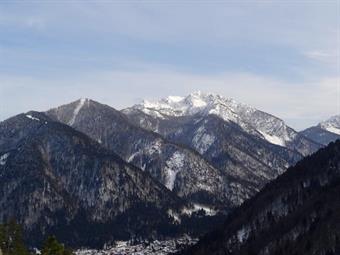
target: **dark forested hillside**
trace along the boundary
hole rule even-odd
[[[201,239],[199,243],[182,254],[214,254],[218,255],[233,254],[241,255],[266,254],[270,255],[297,254],[340,254],[340,139],[299,162],[285,173],[269,184],[253,198],[246,202],[229,216],[223,227]]]
[[[119,156],[103,148],[99,144],[83,134],[66,125],[51,120],[45,114],[34,112],[21,114],[5,121],[0,124],[0,223],[13,218],[23,225],[25,234],[30,244],[39,244],[43,238],[50,234],[54,234],[62,241],[73,246],[99,246],[116,238],[123,239],[128,239],[135,236],[170,235],[173,230],[173,219],[166,214],[169,209],[175,211],[185,203],[146,173],[122,160]]]
[[[315,126],[306,129],[300,132],[301,134],[305,136],[311,140],[324,145],[328,145],[329,143],[338,139],[340,139],[340,135],[328,131],[324,129],[319,126]]]

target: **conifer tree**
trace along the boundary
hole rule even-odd
[[[55,236],[50,236],[45,242],[43,247],[41,255],[73,255],[74,253],[70,250],[64,247],[64,245],[58,242],[58,241]]]
[[[25,247],[23,239],[21,225],[17,224],[15,220],[10,220],[9,222],[4,224],[0,225],[0,247],[2,254],[3,255],[28,255],[29,253],[26,247]]]

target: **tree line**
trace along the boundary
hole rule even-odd
[[[0,255],[32,255],[36,253],[28,249],[24,243],[22,227],[14,220],[10,220],[8,223],[0,224]],[[42,255],[75,255],[70,249],[66,247],[57,240],[54,236],[51,236],[46,239],[41,248],[40,253]]]

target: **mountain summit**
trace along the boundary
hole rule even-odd
[[[340,139],[340,115],[337,115],[330,118],[329,119],[319,123],[318,125],[308,128],[302,131],[301,130],[301,134],[312,140],[321,144],[326,145],[335,140]]]
[[[335,133],[335,134],[340,135],[340,115],[337,115],[330,118],[329,119],[318,124],[319,127],[330,132]]]
[[[144,101],[144,102],[122,111],[133,124],[160,134],[168,140],[178,144],[183,144],[195,150],[214,167],[223,173],[242,181],[240,188],[240,197],[250,197],[262,188],[264,184],[281,174],[289,167],[305,156],[317,150],[321,145],[310,140],[285,124],[282,120],[272,115],[216,94],[196,92],[184,97],[176,97],[172,96],[155,102]],[[237,199],[240,204],[245,199]]]
[[[130,108],[123,110],[124,113],[131,114],[135,113],[139,111],[158,119],[168,119],[172,117],[178,117],[198,115],[204,116],[215,115],[227,122],[232,122],[238,124],[243,130],[252,135],[262,138],[270,143],[291,149],[296,150],[305,157],[320,146],[308,140],[293,129],[285,124],[283,120],[270,114],[264,112],[245,104],[236,102],[235,100],[211,93],[204,93],[199,91],[190,94],[185,97],[170,96],[155,102],[145,101]],[[308,148],[306,151],[306,144]]]

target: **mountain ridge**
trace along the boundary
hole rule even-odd
[[[295,130],[287,126],[283,120],[265,112],[245,104],[236,102],[234,99],[227,98],[217,94],[209,93],[203,93],[199,91],[190,94],[185,97],[168,97],[155,102],[144,101],[143,103],[135,105],[121,111],[128,115],[135,110],[139,110],[154,117],[164,119],[171,117],[185,116],[198,114],[205,115],[214,114],[226,121],[232,121],[238,124],[247,132],[260,137],[271,143],[293,149],[299,150],[298,148],[294,148],[293,141],[300,135]],[[304,155],[308,155],[308,152],[298,151]]]
[[[326,120],[321,122],[315,126],[313,126],[302,131],[300,133],[308,138],[317,142],[324,145],[328,145],[331,142],[336,140],[340,138],[340,115],[335,115]]]
[[[1,221],[14,217],[24,225],[26,236],[31,244],[38,244],[45,234],[54,234],[66,243],[78,247],[82,245],[96,247],[116,238],[128,238],[131,233],[147,237],[149,231],[153,230],[161,235],[174,230],[172,219],[167,214],[167,210],[179,211],[186,203],[165,188],[148,174],[127,163],[118,156],[100,145],[83,134],[66,125],[52,120],[42,113],[32,112],[16,116],[0,124],[0,140],[4,142],[0,146],[0,156],[7,155],[0,166],[1,197],[0,204],[1,211],[0,216]],[[82,228],[91,228],[95,229],[98,236],[91,239],[91,231],[84,232]],[[168,225],[169,230],[162,228],[162,224]],[[134,219],[136,210],[140,213]],[[10,136],[12,142],[6,142]],[[118,228],[112,231],[111,227]],[[18,123],[16,127],[12,122]]]
[[[308,156],[289,169],[275,180],[267,185],[257,194],[229,215],[224,225],[218,230],[205,236],[197,245],[179,254],[211,254],[215,255],[226,254],[276,254],[338,254],[340,250],[338,241],[340,234],[340,215],[337,211],[340,207],[340,203],[338,195],[340,188],[340,139],[310,156]]]

